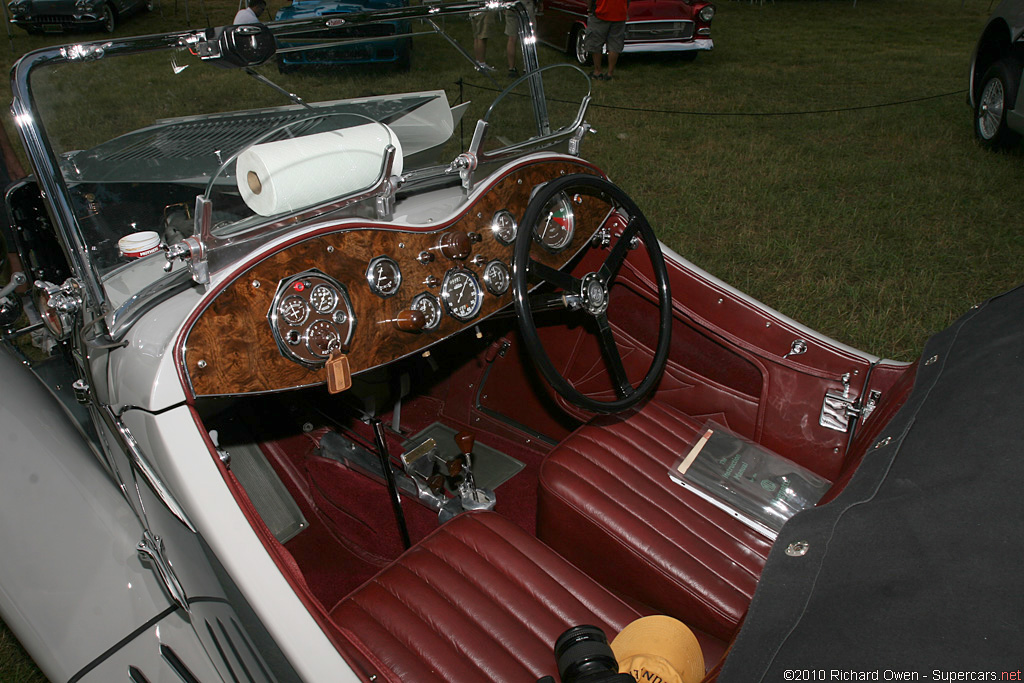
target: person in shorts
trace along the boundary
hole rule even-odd
[[[508,69],[508,76],[513,79],[519,75],[516,65],[516,45],[518,41],[519,29],[519,15],[513,10],[505,10],[505,33],[508,39],[506,50]],[[534,0],[520,0],[526,9],[530,23],[536,25],[536,8]]]
[[[499,10],[484,10],[470,15],[474,38],[474,57],[477,62],[477,69],[484,72],[495,72],[496,68],[487,64],[486,59],[486,50],[487,40],[490,36],[496,19],[495,16]]]
[[[601,80],[612,80],[618,57],[624,49],[625,26],[628,15],[628,0],[589,0],[589,10],[584,47],[593,57],[594,67],[591,77]],[[607,46],[608,58],[607,72],[604,70],[602,49]]]

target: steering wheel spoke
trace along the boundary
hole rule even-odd
[[[605,358],[614,388],[619,398],[624,399],[632,395],[635,391],[627,375],[618,346],[614,338],[611,326],[605,314],[596,317],[600,347]]]
[[[528,265],[528,273],[538,278],[548,282],[572,294],[576,294],[580,291],[581,281],[567,272],[556,269],[536,260],[530,259]]]
[[[629,220],[598,272],[605,286],[610,286],[616,277],[629,252],[634,240],[641,229],[642,224],[649,229],[643,217],[635,215]]]

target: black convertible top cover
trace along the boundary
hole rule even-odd
[[[910,397],[870,449],[846,489],[831,503],[799,513],[784,526],[770,555],[749,612],[719,677],[719,682],[870,680],[1020,680],[1024,661],[1024,383],[1024,288],[1017,288],[974,309],[927,343]],[[790,556],[786,548],[801,541],[809,545],[805,556]]]

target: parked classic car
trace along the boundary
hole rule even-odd
[[[393,64],[402,69],[407,69],[410,65],[412,41],[409,37],[353,43],[349,45],[313,50],[305,49],[303,35],[291,36],[278,44],[278,65],[282,70],[305,65],[342,65],[360,63],[382,63]],[[372,0],[356,3],[316,0],[297,0],[277,11],[275,19],[279,21],[326,17],[332,14],[343,14],[400,7],[409,4],[404,0]],[[378,37],[407,34],[409,27],[403,22],[376,23],[370,26],[357,29],[346,26],[340,26],[334,29],[334,37],[356,38],[361,32]],[[315,34],[307,40],[317,40]]]
[[[704,0],[632,0],[628,6],[628,20],[626,26],[625,53],[639,52],[650,53],[674,52],[684,59],[695,59],[699,52],[713,49],[713,41],[710,36],[710,24],[715,14],[715,5]],[[580,64],[587,64],[590,60],[584,46],[587,16],[587,0],[543,0],[543,11],[537,16],[537,34],[540,41],[569,54]]]
[[[134,12],[152,9],[152,0],[14,0],[8,4],[11,22],[31,33],[56,33],[81,30],[103,31],[111,34],[119,22]]]
[[[337,17],[191,31],[42,49],[23,56],[13,71],[13,115],[34,172],[6,193],[15,253],[0,290],[0,375],[0,616],[53,681],[532,681],[561,672],[552,647],[570,626],[593,625],[611,636],[645,613],[669,614],[691,627],[711,680],[873,680],[900,671],[993,673],[1019,667],[1024,597],[1006,589],[1019,576],[1023,290],[983,304],[929,344],[920,363],[907,365],[860,352],[815,333],[719,281],[661,244],[636,203],[583,156],[590,81],[576,65],[539,66],[529,22],[520,22],[525,74],[501,89],[472,61],[469,15],[483,5],[458,1],[346,16],[345,25],[405,21],[417,44],[411,71],[339,69],[323,74],[277,74],[275,46],[291,32],[324,32],[321,46],[352,40],[332,34]],[[728,462],[718,494],[687,476],[717,465]],[[802,509],[780,527],[777,513],[799,497]]]
[[[1024,3],[1020,0],[1003,0],[992,13],[973,51],[969,77],[968,102],[974,111],[974,128],[976,139],[985,147],[999,149],[1016,145],[1024,131],[1024,95],[1019,88],[1024,58],[1020,40],[1024,30]]]

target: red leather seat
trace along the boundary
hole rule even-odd
[[[751,599],[772,543],[719,509],[672,482],[667,473],[678,457],[689,451],[700,427],[691,417],[654,400],[624,419],[598,421],[581,427],[548,456],[541,468],[538,513],[538,537],[602,584],[726,641],[732,636]]]
[[[466,513],[445,524],[343,600],[330,614],[333,622],[348,641],[349,660],[380,680],[405,681],[534,681],[545,675],[558,676],[552,648],[558,636],[572,625],[591,624],[603,628],[610,639],[639,614],[519,527],[493,512]]]

